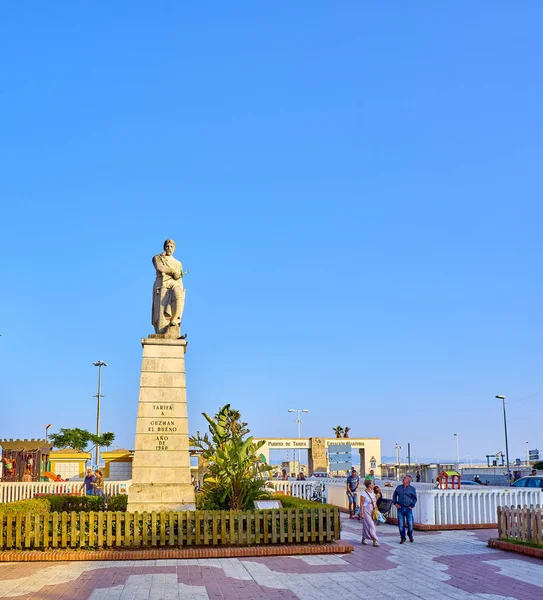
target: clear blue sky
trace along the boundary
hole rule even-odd
[[[130,2],[14,4],[1,7],[0,48],[3,59],[0,96],[1,127],[0,344],[0,437],[38,437],[43,427],[95,427],[96,359],[106,360],[102,429],[116,432],[118,445],[133,447],[141,357],[140,338],[151,333],[150,310],[153,271],[151,259],[168,236],[177,240],[177,256],[189,270],[184,328],[188,335],[187,371],[190,430],[203,427],[202,411],[212,412],[228,401],[241,410],[256,436],[296,435],[296,426],[287,408],[309,408],[302,433],[332,436],[332,425],[349,425],[353,436],[381,436],[385,455],[394,455],[394,444],[411,442],[413,456],[455,457],[454,432],[460,433],[460,455],[481,456],[504,448],[500,393],[508,396],[511,457],[524,456],[525,444],[543,447],[542,310],[543,5],[539,2],[387,2],[385,7],[365,2]]]

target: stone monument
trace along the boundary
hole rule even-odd
[[[143,351],[132,480],[128,495],[128,512],[183,510],[194,510],[194,489],[191,483],[186,398],[185,362],[186,340],[180,337],[182,312],[184,306],[185,292],[182,281],[183,272],[181,263],[172,256],[176,246],[173,240],[166,240],[163,252],[153,257],[156,279],[153,288],[152,321],[155,332],[142,340]]]

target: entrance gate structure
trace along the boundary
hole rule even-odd
[[[321,437],[299,438],[255,438],[254,442],[266,441],[259,451],[265,458],[267,463],[270,464],[270,450],[308,450],[308,470],[310,475],[316,472],[324,472],[329,473],[330,467],[328,456],[328,447],[339,444],[350,444],[353,456],[358,449],[360,459],[360,475],[365,476],[372,468],[376,475],[380,477],[381,453],[381,438],[338,438],[334,437],[326,438]]]

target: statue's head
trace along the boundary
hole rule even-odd
[[[163,246],[164,252],[165,250],[166,255],[171,256],[175,250],[175,244],[174,240],[170,239],[168,239],[164,242]]]

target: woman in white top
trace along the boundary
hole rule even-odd
[[[362,522],[362,538],[361,543],[366,545],[366,540],[372,540],[375,547],[379,546],[373,515],[376,505],[375,496],[373,492],[374,482],[371,480],[364,480],[364,488],[360,495],[360,515]]]

